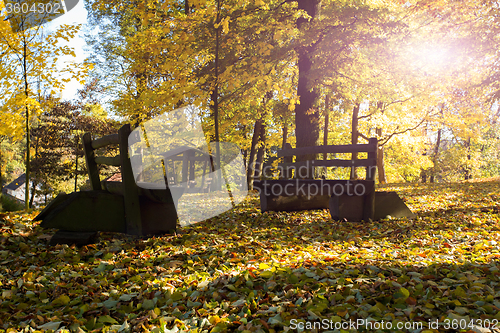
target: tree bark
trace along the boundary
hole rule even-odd
[[[282,142],[282,149],[285,149],[287,143],[288,129],[288,125],[286,121],[286,119],[284,119],[283,127],[282,129],[283,133]]]
[[[3,194],[3,175],[2,171],[3,163],[3,156],[2,149],[0,146],[0,196],[2,192]],[[1,141],[0,143],[1,145]]]
[[[429,177],[429,182],[434,184],[435,180],[435,176],[437,175],[438,168],[437,163],[438,165],[438,158],[441,141],[442,129],[438,129],[437,138],[432,157],[433,167],[431,171],[431,173]],[[440,115],[442,119],[444,115],[444,111],[445,103],[441,103],[440,108]]]
[[[26,120],[25,118],[26,144],[26,150],[25,173],[26,177],[25,186],[25,209],[28,211],[30,207],[29,202],[30,172],[30,127],[29,120],[30,114],[28,106],[26,102],[25,110],[26,114],[25,113]],[[24,91],[26,99],[29,97],[29,88],[27,68],[27,45],[28,41],[24,37],[23,46],[23,65],[24,87]]]
[[[323,134],[323,144],[324,146],[328,145],[328,132],[329,124],[330,104],[330,96],[327,94],[325,98],[325,118]],[[322,174],[321,176],[324,180],[327,176],[327,168],[326,166],[322,168]],[[327,157],[328,153],[323,153],[323,160],[327,160],[328,156]]]
[[[312,77],[312,72],[313,62],[311,57],[316,47],[314,44],[311,46],[305,46],[301,47],[297,50],[298,56],[298,64],[299,76],[297,88],[297,93],[300,103],[295,106],[295,128],[297,147],[301,147],[316,146],[320,136],[319,114],[318,110],[315,106],[319,95]],[[298,0],[298,9],[305,10],[307,14],[311,16],[313,20],[318,17],[321,6],[321,0]],[[307,29],[307,19],[300,17],[297,21],[297,28],[303,32]],[[311,160],[316,159],[315,154],[302,156],[297,158],[297,161],[304,160]]]
[[[427,174],[426,170],[422,169],[421,170],[421,179],[422,183],[426,183],[427,181]]]
[[[301,104],[296,105],[296,115],[295,119],[297,147],[303,147],[316,146],[319,138],[319,113],[315,106],[318,96],[317,90],[311,86],[311,81],[309,78],[312,66],[312,62],[309,58],[306,52],[301,52],[299,55],[298,65],[299,69],[299,76],[297,92]],[[310,156],[304,156],[304,160],[315,159],[314,155]]]
[[[37,179],[37,174],[38,173],[34,172],[35,177],[32,177],[32,190],[30,194],[29,207],[33,207],[34,198],[35,194],[36,184],[37,186],[36,177]],[[39,157],[39,151],[40,137],[36,135],[35,154],[34,156],[35,160]]]
[[[472,179],[472,175],[471,172],[470,167],[471,153],[470,151],[471,147],[471,139],[470,136],[466,142],[467,154],[467,163],[465,167],[465,171],[464,180],[467,180]]]
[[[214,119],[215,143],[216,143],[215,152],[215,168],[216,172],[214,181],[216,190],[220,190],[222,182],[222,175],[220,171],[221,164],[220,159],[220,148],[219,141],[220,143],[219,126],[219,105],[218,101],[219,93],[219,66],[220,28],[219,24],[220,22],[220,0],[217,0],[216,17],[215,40],[215,51],[214,68],[215,74],[214,80],[215,84],[211,96],[211,106]]]
[[[35,180],[36,179],[32,179],[32,190],[30,194],[29,207],[33,207],[33,204],[35,195],[35,191],[37,184]]]
[[[74,192],[77,192],[78,173],[78,148],[80,136],[76,135],[76,139],[75,154],[75,175],[74,188]]]
[[[357,103],[353,108],[352,118],[351,139],[351,143],[353,144],[357,144],[358,142],[359,134],[358,127],[359,117],[358,119],[359,113],[360,103]],[[352,167],[350,173],[350,179],[352,180],[357,179],[356,167]],[[357,160],[358,158],[358,154],[356,153],[352,153],[352,155],[351,159],[353,160]]]
[[[328,94],[325,99],[325,120],[324,124],[323,141],[323,145],[328,145],[328,130],[329,124],[330,104],[330,97]],[[323,156],[323,160],[326,160],[327,158],[327,153],[324,153]]]
[[[249,190],[253,189],[253,180],[261,177],[263,166],[263,161],[265,153],[266,134],[265,121],[264,121],[266,114],[266,106],[269,101],[272,97],[272,92],[267,92],[264,96],[262,100],[262,109],[260,114],[260,118],[256,121],[252,138],[252,142],[247,171],[247,184]],[[258,149],[259,143],[261,145]]]
[[[254,178],[259,178],[262,174],[263,167],[265,154],[266,144],[266,126],[264,122],[262,122],[262,124],[260,128],[259,141],[260,146],[258,149],[256,160],[257,164],[257,167],[254,172]]]
[[[256,166],[255,164],[257,152],[257,146],[259,139],[261,131],[262,123],[262,119],[258,119],[255,123],[251,146],[249,156],[247,167],[247,181],[248,189],[251,190],[253,189],[253,183],[254,171]]]
[[[247,170],[247,162],[248,150],[246,149],[240,149],[240,151],[243,157],[243,160],[244,170]],[[243,140],[246,141],[247,139],[247,125],[243,125],[239,127],[239,128],[242,134]]]
[[[432,172],[429,178],[429,182],[432,183],[436,182],[435,181],[435,176],[437,173],[437,167],[439,150],[440,146],[441,136],[441,129],[439,129],[437,135],[436,146],[435,144],[433,155],[433,165]]]
[[[383,144],[378,146],[377,159],[377,163],[378,179],[380,184],[386,184],[387,182],[384,163],[384,148]],[[377,138],[381,138],[382,136],[382,128],[377,128],[376,130]]]

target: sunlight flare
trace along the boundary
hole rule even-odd
[[[411,64],[419,70],[429,74],[449,69],[456,61],[455,55],[452,49],[444,45],[437,43],[424,43],[410,48],[409,52]]]

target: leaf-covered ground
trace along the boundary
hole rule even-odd
[[[336,331],[344,323],[367,319],[386,331],[435,332],[480,331],[498,331],[500,316],[500,183],[491,182],[447,185],[414,185],[388,186],[383,190],[396,190],[418,216],[415,220],[386,220],[375,223],[342,223],[330,221],[328,210],[291,213],[260,213],[256,195],[237,209],[213,219],[182,229],[179,235],[136,240],[119,234],[101,234],[99,243],[81,248],[47,245],[53,230],[45,230],[30,221],[34,214],[4,215],[0,224],[0,332],[177,332],[259,332]],[[343,327],[350,331],[376,331],[377,326]],[[395,329],[398,322],[407,328]],[[386,330],[388,321],[393,327]]]

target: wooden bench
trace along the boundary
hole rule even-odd
[[[133,235],[159,234],[176,230],[177,218],[176,205],[185,188],[172,186],[165,184],[142,184],[135,181],[130,158],[142,158],[138,156],[129,157],[128,142],[131,131],[130,124],[121,127],[118,133],[93,140],[90,133],[86,133],[83,137],[84,152],[91,186],[92,190],[58,195],[34,220],[43,220],[41,226],[49,228],[55,228],[69,232],[81,232],[108,231],[121,232]],[[104,164],[120,167],[121,181],[101,181],[98,164]],[[118,145],[119,154],[113,157],[103,156],[97,156],[96,151],[110,145]]]
[[[375,205],[375,179],[378,143],[376,138],[370,138],[368,144],[320,146],[278,150],[278,158],[284,158],[284,162],[279,165],[281,179],[267,179],[254,181],[254,185],[260,192],[260,199],[261,211],[287,211],[329,208],[333,220],[361,220],[368,221],[374,219]],[[342,180],[314,179],[311,175],[318,174],[317,167],[325,171],[331,167],[355,168],[366,167],[366,178],[362,180]],[[293,161],[293,157],[315,154],[339,154],[341,153],[367,153],[367,158],[361,159],[325,159],[321,160]]]

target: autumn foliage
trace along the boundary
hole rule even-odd
[[[419,217],[413,220],[385,220],[374,223],[332,222],[327,210],[291,213],[259,212],[258,198],[254,196],[235,209],[212,219],[183,228],[180,235],[137,239],[118,234],[102,234],[98,243],[80,248],[46,245],[52,233],[31,222],[32,214],[3,214],[0,238],[0,280],[2,287],[0,309],[0,327],[51,332],[63,328],[72,332],[175,332],[180,331],[237,332],[282,332],[294,322],[320,322],[324,319],[335,322],[362,319],[378,322],[415,322],[430,333],[429,322],[438,320],[443,325],[462,320],[467,329],[494,325],[500,320],[499,287],[500,190],[497,181],[451,185],[385,186],[383,190],[396,190]]]

